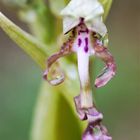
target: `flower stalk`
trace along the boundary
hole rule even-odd
[[[48,122],[48,118],[45,116],[49,116],[50,121],[51,115],[56,116],[52,119],[55,120],[56,119],[58,114],[56,112],[58,104],[58,98],[60,97],[55,95],[54,92],[59,92],[59,94],[64,96],[64,100],[69,103],[71,108],[73,108],[73,106],[71,98],[74,97],[74,100],[78,116],[82,120],[87,120],[88,125],[82,137],[83,140],[111,140],[106,128],[102,124],[103,115],[98,111],[94,102],[93,101],[93,94],[92,87],[89,70],[90,66],[90,57],[95,56],[99,58],[105,63],[105,67],[99,76],[95,79],[95,86],[98,88],[103,86],[107,84],[116,73],[116,66],[113,57],[107,48],[107,44],[108,40],[107,35],[107,29],[103,21],[106,17],[110,8],[112,0],[71,0],[66,7],[62,10],[61,15],[63,18],[63,33],[69,36],[67,40],[63,44],[59,51],[51,56],[50,55],[52,52],[52,45],[58,46],[57,44],[52,42],[57,39],[53,29],[50,35],[48,31],[52,28],[50,24],[43,14],[50,18],[53,14],[53,23],[55,23],[57,17],[58,17],[57,21],[61,21],[58,15],[57,9],[52,8],[54,1],[50,1],[50,7],[46,6],[49,10],[45,10],[45,7],[43,1],[39,2],[39,8],[34,9],[34,5],[30,6],[26,12],[25,8],[22,12],[28,17],[28,14],[33,13],[41,18],[37,18],[33,21],[23,18],[23,20],[28,20],[31,30],[36,36],[40,40],[47,44],[44,44],[22,30],[5,17],[1,12],[0,15],[0,26],[11,38],[14,41],[28,54],[35,60],[44,71],[45,67],[44,78],[52,85],[56,85],[60,84],[67,78],[69,78],[65,84],[56,87],[51,90],[51,87],[43,83],[43,94],[40,94],[40,98],[39,98],[34,119],[32,133],[32,140],[60,139],[57,137],[55,137],[53,131],[56,125],[56,120],[54,124],[53,122],[53,127],[49,127]],[[80,84],[80,88],[79,95],[75,94],[78,88],[76,79],[72,80],[68,74],[69,73],[64,74],[63,70],[59,67],[61,66],[58,60],[63,57],[72,53],[76,53],[77,58],[78,70]],[[51,101],[51,109],[49,106],[50,104],[46,104],[47,101],[51,94],[54,94],[53,97],[54,100]],[[81,125],[77,120],[75,125],[80,126]],[[46,29],[41,32],[37,34],[40,29]],[[47,58],[47,69],[45,65],[45,61]],[[68,71],[69,67],[67,63],[66,70]],[[78,139],[78,137],[76,136],[71,139]],[[59,3],[61,5],[58,9],[60,10],[63,6]],[[70,65],[76,67],[70,61]],[[56,113],[53,113],[53,106],[55,106],[54,111]],[[67,139],[63,134],[62,138]],[[50,131],[46,134],[46,129]],[[63,133],[67,133],[64,128]],[[52,37],[51,41],[49,43],[50,37]],[[73,89],[69,90],[71,88],[68,88],[73,86]],[[53,51],[58,47],[54,47]],[[74,116],[69,115],[70,118]],[[78,135],[80,133],[76,131]],[[39,9],[44,9],[40,11]],[[74,130],[73,134],[76,132]],[[46,108],[48,109],[46,112]],[[39,116],[39,112],[41,112]]]
[[[60,12],[63,17],[63,33],[66,34],[71,33],[69,39],[64,43],[59,51],[48,58],[46,71],[44,73],[44,77],[50,84],[55,85],[61,84],[64,80],[64,75],[62,71],[57,64],[57,60],[64,56],[72,53],[76,53],[77,55],[78,70],[80,83],[80,94],[74,98],[76,108],[78,115],[81,120],[88,120],[88,126],[83,135],[83,140],[110,140],[112,139],[108,134],[107,130],[101,123],[103,116],[100,112],[98,112],[94,103],[93,104],[92,92],[91,83],[90,85],[89,66],[90,56],[94,55],[101,59],[105,64],[105,66],[100,75],[96,78],[95,82],[95,86],[98,88],[103,86],[107,84],[116,73],[116,65],[113,57],[104,44],[104,38],[107,34],[107,28],[103,22],[102,17],[104,10],[101,4],[96,0],[71,0],[65,8]],[[48,80],[48,76],[51,70],[52,80]],[[50,69],[53,63],[56,65],[54,69]],[[95,129],[97,129],[98,133],[95,133]],[[57,75],[59,71],[61,74]]]

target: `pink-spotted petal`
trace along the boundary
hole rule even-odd
[[[104,68],[102,73],[96,78],[95,82],[95,86],[98,88],[104,86],[114,77],[115,73],[114,67],[115,68],[114,64],[111,65]]]
[[[63,57],[72,53],[71,47],[72,47],[73,40],[74,38],[70,36],[67,42],[65,42],[59,51],[48,58],[47,63],[47,68],[44,73],[43,75],[44,79],[45,79],[52,85],[56,85],[60,84],[64,81],[65,77],[64,73],[61,69],[59,65],[58,60],[59,58]]]
[[[101,73],[97,78],[95,81],[95,86],[99,88],[100,87],[104,86],[105,85],[115,76],[116,72],[116,65],[113,57],[106,47],[103,46],[102,42],[101,42],[98,40],[96,40],[94,44],[95,55],[101,59],[105,64],[105,68],[103,69]]]

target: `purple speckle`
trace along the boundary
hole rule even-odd
[[[79,37],[78,42],[78,46],[80,47],[82,43],[82,41]]]
[[[86,36],[85,41],[85,46],[88,46],[88,38]]]
[[[85,44],[84,51],[87,53],[89,49],[88,46],[88,38],[86,36],[85,40]]]
[[[89,49],[88,47],[84,47],[84,51],[87,53]]]

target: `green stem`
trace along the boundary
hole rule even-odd
[[[49,140],[47,139],[54,140],[65,140],[80,139],[82,130],[82,127],[80,126],[84,125],[77,119],[76,113],[73,112],[74,106],[73,102],[72,101],[72,97],[69,95],[68,88],[66,90],[66,84],[61,85],[63,86],[53,88],[50,86],[45,82],[43,82],[41,86],[41,90],[38,98],[37,105],[35,111],[32,129],[31,134],[31,140]],[[66,94],[70,97],[68,99],[64,94]],[[63,89],[65,91],[65,93],[63,92],[62,94]]]

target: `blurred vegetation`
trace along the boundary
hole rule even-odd
[[[139,28],[140,18],[139,14],[140,10],[140,4],[139,0],[125,0],[123,1],[119,0],[114,2],[110,14],[106,22],[109,32],[110,43],[109,47],[111,51],[115,56],[118,68],[118,72],[117,75],[107,86],[97,90],[95,95],[98,106],[104,114],[104,123],[107,125],[114,140],[139,140],[140,136],[140,111],[139,107],[140,103],[140,62],[139,58],[140,52],[139,45],[140,47],[140,26]],[[30,132],[34,109],[38,95],[42,74],[41,76],[42,71],[31,61],[29,57],[25,55],[22,51],[18,49],[14,43],[7,38],[4,33],[0,29],[0,115],[0,139],[5,140],[28,140],[29,138]],[[68,133],[79,136],[80,138],[80,133],[76,125],[75,120],[68,117],[72,114],[71,109],[67,103],[63,102],[63,107],[53,111],[62,111],[61,116],[57,116],[67,123],[65,119],[69,119],[69,123],[64,124],[64,127],[59,121],[55,129],[59,132],[53,136],[61,140],[64,140],[60,136],[64,133],[60,131],[68,127],[72,128],[75,127],[76,132],[73,131]],[[32,23],[31,21],[28,27],[27,24],[23,24],[17,17],[17,11],[16,7],[10,8],[1,4],[0,2],[0,10],[4,13],[18,25],[22,28],[28,31],[30,27],[35,31],[34,34],[39,37],[41,41],[46,42],[48,39],[38,36],[39,31],[33,29],[36,27],[32,27]],[[96,72],[101,68],[100,61],[96,60]],[[19,6],[25,6],[21,3],[28,1],[22,0]],[[56,31],[56,22],[53,23],[54,29]],[[56,35],[47,34],[48,38]],[[53,99],[59,102],[59,98],[65,98],[63,97]],[[38,8],[39,14],[42,14],[41,10]],[[21,13],[23,19],[25,14]],[[53,96],[47,100],[52,100]],[[72,140],[72,135],[68,138]],[[47,129],[45,133],[50,132]],[[26,5],[24,9],[28,9]],[[42,36],[47,36],[42,33]],[[64,112],[68,109],[67,113]],[[59,94],[58,92],[53,94]],[[51,20],[55,20],[55,18]],[[41,31],[43,30],[39,29]]]

